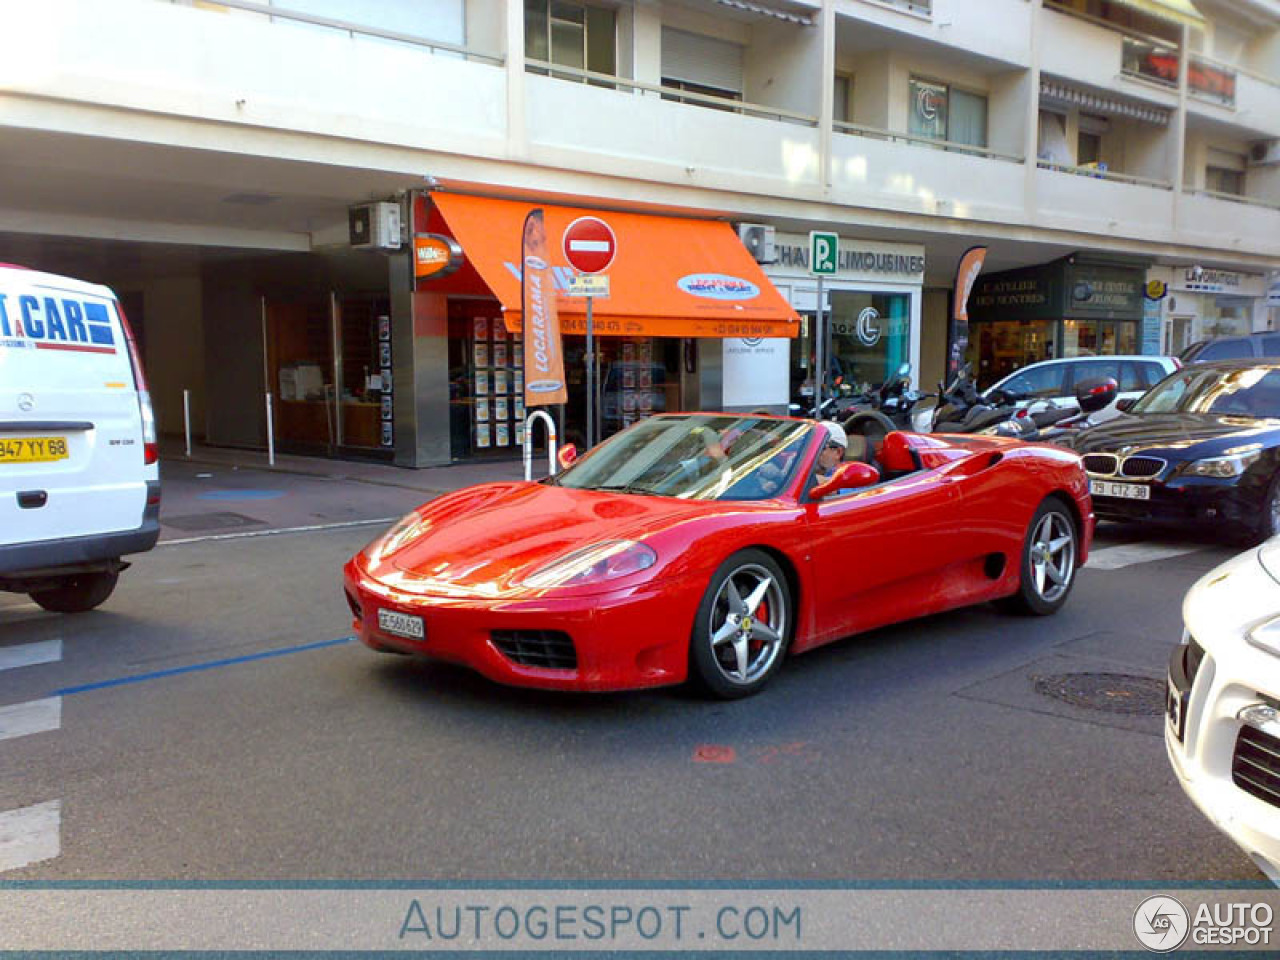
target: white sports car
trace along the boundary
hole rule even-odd
[[[1168,756],[1182,786],[1201,812],[1241,847],[1274,884],[1280,885],[1280,536],[1215,568],[1192,587],[1182,605],[1185,629],[1182,643],[1172,653],[1169,670],[1165,738]]]

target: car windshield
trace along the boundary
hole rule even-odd
[[[1265,367],[1247,367],[1227,370],[1196,367],[1189,367],[1166,379],[1149,391],[1131,410],[1132,414],[1179,413],[1209,413],[1259,419],[1266,418],[1280,418],[1280,369]]]
[[[701,414],[684,416],[655,416],[642,421],[605,442],[553,480],[558,485],[576,489],[623,492],[702,500],[761,500],[776,496],[786,487],[797,468],[813,425],[793,420]]]

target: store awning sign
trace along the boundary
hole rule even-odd
[[[602,335],[707,338],[742,337],[797,337],[800,317],[769,280],[727,222],[610,211],[606,219],[615,237],[613,260],[608,266],[611,293],[608,302],[594,304],[594,332]],[[432,198],[448,229],[465,250],[467,262],[501,304],[509,331],[521,332],[523,325],[519,239],[524,218],[535,205],[489,197],[438,193]],[[561,242],[551,245],[548,272],[559,295],[557,304],[564,333],[585,331],[586,298],[569,296],[570,279],[575,273]],[[588,209],[542,204],[547,237],[562,237],[573,222],[595,215]],[[585,244],[600,243],[600,238],[583,237]],[[583,253],[605,253],[584,248]]]
[[[443,277],[455,272],[463,264],[463,249],[453,238],[444,235],[423,233],[415,235],[413,240],[414,258],[414,274],[416,278]]]

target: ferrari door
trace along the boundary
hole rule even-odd
[[[958,497],[956,483],[938,469],[921,471],[868,489],[850,491],[807,506],[806,518],[809,528],[810,581],[813,585],[811,642],[796,644],[799,649],[872,627],[919,615],[927,604],[927,594],[934,589],[939,571],[948,567],[955,555],[955,507]]]

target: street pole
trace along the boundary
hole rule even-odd
[[[820,273],[817,278],[817,310],[815,316],[815,327],[812,333],[814,366],[814,417],[821,420],[822,398],[822,388],[826,367],[826,341],[824,319],[824,277]]]
[[[586,380],[587,392],[586,444],[587,450],[595,445],[595,417],[596,395],[595,360],[593,323],[593,297],[589,295],[586,299]]]

